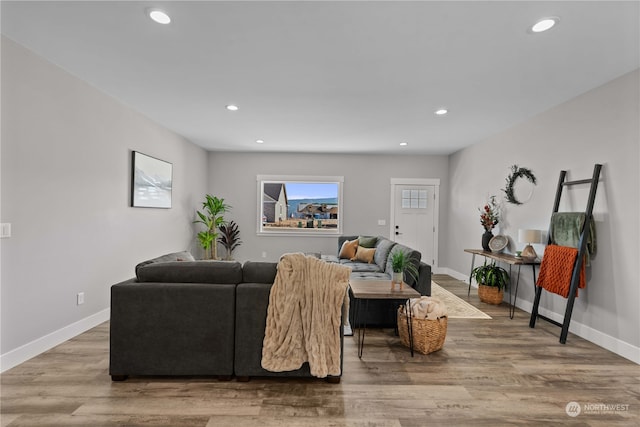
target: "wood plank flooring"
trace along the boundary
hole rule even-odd
[[[640,366],[571,334],[566,345],[558,344],[559,328],[540,320],[534,330],[528,327],[529,315],[517,309],[514,320],[509,319],[507,305],[492,306],[479,302],[475,290],[467,297],[467,285],[447,276],[435,275],[434,281],[489,314],[493,319],[449,319],[445,347],[439,352],[411,357],[390,329],[368,330],[362,359],[357,358],[356,337],[346,337],[344,371],[341,384],[329,384],[319,379],[253,379],[247,383],[233,381],[223,382],[209,378],[132,378],[125,382],[112,383],[108,374],[108,323],[103,324],[1,375],[1,426],[283,426],[446,426],[477,425],[484,426],[527,425],[640,426]],[[581,413],[574,417],[567,415],[566,408],[571,401],[580,404]]]

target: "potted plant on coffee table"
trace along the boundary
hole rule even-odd
[[[484,265],[474,268],[471,275],[476,281],[478,284],[478,294],[481,301],[486,303],[498,305],[502,302],[504,294],[504,289],[509,282],[509,274],[504,268],[500,267],[494,262],[487,264],[486,259]]]
[[[392,276],[392,284],[398,284],[402,285],[404,278],[405,273],[411,277],[417,282],[418,278],[418,271],[414,264],[412,264],[409,255],[401,251],[397,251],[391,254],[391,264],[393,273]]]

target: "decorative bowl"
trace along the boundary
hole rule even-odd
[[[507,246],[508,242],[508,238],[502,235],[496,235],[490,240],[489,244],[489,248],[490,248],[492,252],[500,252]]]

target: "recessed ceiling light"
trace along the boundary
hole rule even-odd
[[[237,111],[239,109],[238,106],[231,104],[228,105],[227,104],[225,108],[230,111]]]
[[[533,25],[530,30],[535,33],[543,32],[548,30],[555,26],[558,22],[560,18],[554,17],[549,17],[540,20]]]
[[[265,141],[261,139],[257,139],[255,142],[259,144],[263,144],[264,142]]]
[[[398,145],[403,146],[408,146],[408,143],[406,142],[400,142],[400,144]]]
[[[448,110],[444,108],[443,108],[436,110],[434,113],[435,115],[442,116],[446,115],[448,112]]]
[[[171,18],[163,11],[159,9],[149,9],[148,12],[149,17],[154,21],[160,24],[168,24],[171,22]]]

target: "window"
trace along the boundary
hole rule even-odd
[[[285,176],[257,175],[258,191],[258,234],[267,235],[342,235],[342,192],[343,176]]]

